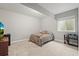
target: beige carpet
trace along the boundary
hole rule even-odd
[[[66,45],[65,44],[53,41],[50,42],[46,44],[41,47],[40,47],[35,44],[31,42],[29,42],[26,40],[24,41],[18,42],[13,44],[10,46],[9,47],[9,56],[77,56],[78,54],[77,48],[72,46]]]

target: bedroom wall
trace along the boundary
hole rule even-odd
[[[42,28],[42,32],[43,30],[54,31],[52,32],[56,31],[56,21],[54,20],[54,16],[52,17],[46,16],[48,17],[46,17],[41,20],[42,24],[41,23]]]
[[[40,30],[40,20],[37,18],[30,16],[17,13],[4,10],[1,10],[0,8],[0,21],[4,23],[5,27],[5,33],[10,33],[11,35],[11,42],[24,39],[29,37],[30,34],[39,32]]]

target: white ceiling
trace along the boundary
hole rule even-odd
[[[9,11],[21,14],[25,15],[29,15],[30,16],[39,18],[45,16],[41,13],[40,12],[28,7],[18,3],[0,3],[0,9]]]
[[[40,4],[34,3],[23,3],[21,4],[27,7],[31,8],[38,11],[43,14],[49,16],[47,15],[52,15],[52,13],[51,13],[47,10],[44,8],[43,7],[43,6],[38,5]]]
[[[54,14],[63,13],[61,12],[67,11],[72,9],[77,8],[79,7],[79,3],[39,3],[40,6],[44,8],[50,12]]]
[[[22,4],[16,3],[8,3],[10,4],[6,3],[0,3],[0,9],[14,12],[26,15],[29,15],[34,17],[41,18],[45,16],[46,15],[51,15],[61,13],[68,10],[75,9],[73,8],[78,8],[79,7],[79,3],[26,3]]]

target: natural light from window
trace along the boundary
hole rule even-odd
[[[57,31],[61,31],[68,32],[75,32],[75,16],[71,17],[67,17],[61,18],[57,20]]]

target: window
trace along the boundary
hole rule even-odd
[[[74,16],[72,17],[67,17],[61,18],[57,20],[57,31],[62,31],[71,32],[75,32],[75,17]]]

